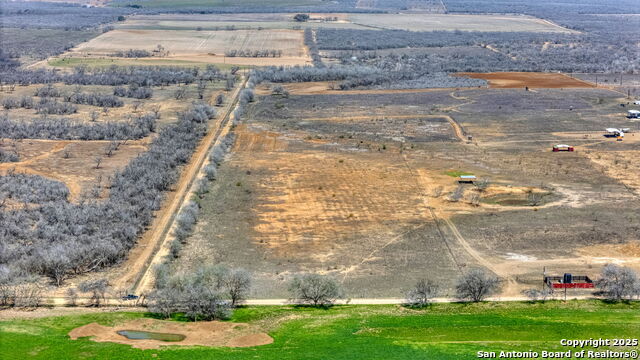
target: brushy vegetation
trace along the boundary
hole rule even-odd
[[[0,130],[6,138],[19,139],[42,139],[65,140],[115,140],[138,139],[147,136],[150,132],[155,131],[155,123],[157,119],[153,113],[135,117],[130,122],[123,122],[89,123],[62,118],[39,118],[28,122],[11,119],[4,113],[0,118]],[[67,114],[57,108],[71,104],[56,102],[42,104],[40,109],[44,109],[43,114]]]
[[[69,276],[96,270],[116,263],[123,258],[142,232],[151,223],[153,211],[158,210],[165,192],[177,178],[180,165],[187,162],[199,139],[204,135],[207,120],[215,116],[215,109],[206,105],[197,103],[191,111],[181,116],[179,122],[165,127],[152,142],[148,151],[137,157],[126,168],[112,176],[109,191],[109,197],[102,201],[86,201],[76,204],[60,200],[40,204],[36,207],[2,212],[0,232],[0,267],[11,276],[17,277],[21,274],[42,274],[50,277],[56,284],[60,284]],[[18,125],[7,121],[1,122],[5,129],[13,130]],[[50,130],[62,131],[66,128],[59,124]]]
[[[57,2],[30,2],[1,0],[0,5],[2,20],[0,27],[0,36],[4,53],[12,58],[28,58],[38,60],[59,54],[82,42],[86,41],[109,29],[105,24],[116,21],[118,17],[131,11],[126,9],[121,9],[86,7],[76,4]],[[3,63],[2,59],[0,55],[0,63]]]
[[[0,83],[24,85],[63,82],[69,85],[96,85],[119,86],[128,85],[135,88],[157,86],[166,86],[174,84],[192,84],[198,80],[209,81],[217,80],[222,76],[220,70],[212,65],[208,65],[204,70],[197,67],[163,66],[112,66],[104,68],[89,68],[81,66],[74,68],[74,72],[67,74],[61,74],[55,71],[41,70],[23,70],[15,69],[0,73]]]

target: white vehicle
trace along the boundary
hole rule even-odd
[[[629,109],[627,118],[640,118],[640,111],[636,110],[630,110]]]
[[[608,128],[606,129],[607,135],[611,136],[620,137],[624,137],[624,135],[626,132],[630,132],[630,128]]]
[[[640,105],[640,100],[636,100],[634,103],[634,105]]]

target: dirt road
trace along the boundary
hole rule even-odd
[[[128,258],[120,267],[126,271],[116,279],[110,282],[114,288],[130,289],[130,293],[138,294],[151,288],[153,279],[153,265],[160,262],[158,254],[165,244],[170,230],[177,214],[187,198],[195,179],[200,171],[208,155],[209,151],[215,142],[220,136],[229,120],[231,114],[237,103],[239,93],[246,83],[247,78],[244,78],[229,97],[229,101],[215,120],[211,122],[207,133],[194,152],[190,161],[184,168],[173,193],[169,195],[166,203],[156,215],[155,219],[149,230],[145,233],[136,246],[130,253]]]

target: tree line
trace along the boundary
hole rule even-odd
[[[78,66],[70,73],[61,73],[51,70],[40,69],[36,70],[18,69],[10,69],[0,73],[0,84],[16,84],[21,85],[63,83],[70,85],[101,85],[116,86],[131,85],[139,87],[165,86],[177,84],[192,84],[198,80],[213,81],[226,78],[215,65],[209,65],[203,69],[196,67],[189,68],[176,66],[113,66],[105,68],[89,68],[85,66]]]

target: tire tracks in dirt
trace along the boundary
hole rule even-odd
[[[489,270],[499,277],[504,279],[507,285],[503,292],[504,293],[508,293],[510,289],[518,288],[516,282],[511,275],[505,273],[499,270],[479,252],[473,248],[460,232],[455,225],[450,219],[437,217],[435,212],[431,211],[435,221],[442,220],[447,226],[459,245],[466,251],[466,253],[481,265]]]
[[[235,90],[223,112],[219,115],[215,121],[211,121],[207,134],[200,142],[193,154],[190,161],[182,170],[180,179],[175,186],[175,190],[169,200],[157,214],[152,225],[139,241],[136,247],[139,253],[135,253],[136,249],[132,249],[129,258],[120,266],[127,271],[111,283],[115,288],[130,288],[130,293],[139,294],[149,288],[153,282],[153,265],[160,262],[160,251],[168,241],[168,234],[180,209],[188,198],[191,188],[207,157],[210,149],[225,131],[230,123],[230,118],[233,110],[237,104],[240,92],[246,84],[248,78],[244,77]]]

